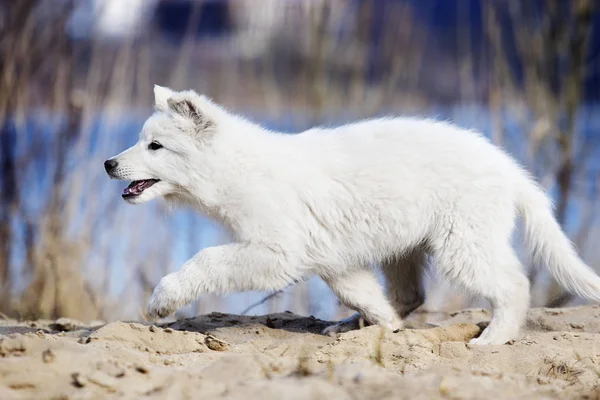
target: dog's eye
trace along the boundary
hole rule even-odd
[[[155,141],[153,141],[148,145],[148,149],[152,150],[154,151],[159,149],[163,147],[159,142]]]

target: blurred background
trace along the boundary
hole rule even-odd
[[[230,239],[211,221],[188,210],[169,210],[159,201],[131,207],[119,197],[125,183],[108,180],[102,162],[135,143],[141,126],[153,109],[153,84],[202,92],[231,110],[251,117],[267,127],[294,134],[316,124],[335,125],[361,118],[387,114],[424,116],[451,120],[465,127],[479,129],[521,161],[553,195],[558,219],[587,263],[597,270],[600,264],[600,236],[598,191],[600,159],[600,63],[599,3],[592,0],[53,0],[0,0],[0,316],[22,318],[141,319],[150,293],[162,276],[179,268],[183,262],[204,247],[225,243]],[[242,293],[224,297],[208,295],[178,313],[179,317],[214,311],[255,314],[288,310],[325,319],[334,319],[349,315],[321,280],[313,279],[265,299],[266,293]],[[524,257],[533,286],[533,305],[555,307],[582,303],[564,292],[542,271],[537,269]],[[468,306],[487,307],[485,302],[473,301],[429,274],[425,310],[446,311]],[[518,233],[514,242],[521,249]]]

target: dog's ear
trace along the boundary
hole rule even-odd
[[[186,92],[183,92],[168,99],[167,101],[169,109],[182,116],[191,119],[199,130],[197,131],[205,131],[210,128],[213,124],[212,120],[205,115],[197,104],[197,99],[193,96],[196,94],[190,94]]]
[[[160,86],[155,84],[154,88],[155,104],[155,109],[158,111],[164,111],[169,108],[168,101],[176,92],[175,92],[169,88]]]

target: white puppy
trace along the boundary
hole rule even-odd
[[[524,216],[528,244],[537,261],[546,265],[554,277],[569,290],[594,301],[600,301],[600,278],[580,260],[554,218],[548,197],[515,161],[479,134],[446,123],[408,118],[385,118],[359,122],[332,129],[315,128],[296,135],[274,133],[227,111],[192,91],[178,92],[155,86],[155,112],[145,123],[136,145],[104,163],[111,178],[133,181],[123,193],[123,198],[134,205],[161,196],[170,202],[187,204],[223,223],[232,232],[234,243],[201,250],[178,271],[162,278],[149,303],[150,316],[165,317],[205,293],[227,293],[235,291],[271,291],[281,289],[312,274],[320,276],[346,306],[360,313],[326,330],[337,333],[356,326],[359,314],[368,322],[396,330],[402,327],[402,318],[423,303],[421,278],[427,254],[442,275],[471,294],[487,298],[493,308],[492,322],[472,344],[502,344],[517,336],[529,306],[529,284],[510,242],[517,214]],[[388,288],[387,297],[370,267],[374,263],[381,263]]]

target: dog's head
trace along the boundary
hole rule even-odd
[[[155,112],[144,124],[137,143],[123,152],[105,161],[104,166],[109,176],[114,179],[132,181],[122,194],[123,199],[132,204],[138,204],[159,197],[184,194],[198,170],[191,160],[201,160],[217,129],[216,116],[220,109],[207,98],[192,91],[176,92],[164,87],[154,86]]]

